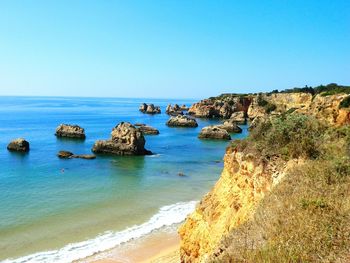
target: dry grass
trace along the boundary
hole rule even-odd
[[[298,123],[299,135],[292,123],[297,119],[293,118],[285,124],[289,127],[276,134],[276,128],[265,128],[264,133],[260,137],[256,134],[243,143],[245,149],[251,149],[260,145],[271,146],[269,150],[265,152],[267,156],[273,154],[286,159],[294,158],[296,152],[305,159],[304,163],[294,167],[280,184],[262,201],[252,220],[242,225],[222,241],[222,245],[215,254],[210,258],[209,262],[350,262],[350,143],[350,127],[344,127],[340,129],[326,128],[316,123],[310,124],[316,120],[305,119],[303,124]],[[293,140],[288,139],[288,129],[298,137],[299,149]],[[285,142],[269,140],[279,135],[287,135]],[[303,138],[311,134],[314,138]],[[309,145],[314,145],[314,149],[310,149]],[[276,146],[280,146],[279,150]]]

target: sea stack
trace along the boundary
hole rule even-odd
[[[159,106],[154,106],[154,104],[150,104],[142,103],[139,108],[139,112],[140,111],[144,113],[151,114],[160,114],[161,112],[161,110]]]
[[[56,129],[56,131],[55,135],[58,137],[66,137],[71,138],[84,139],[86,138],[85,134],[85,130],[81,127],[77,125],[64,124],[60,124]]]
[[[107,140],[100,140],[96,141],[92,149],[93,153],[99,153],[121,155],[149,155],[153,153],[144,148],[145,143],[145,139],[141,130],[140,130],[128,122],[121,122],[113,129],[111,135],[111,139]]]
[[[28,152],[29,150],[29,142],[22,138],[19,138],[12,141],[8,144],[7,149],[10,151],[24,152]]]
[[[194,119],[184,115],[179,115],[175,117],[171,117],[166,123],[167,126],[172,127],[198,127],[197,121]]]

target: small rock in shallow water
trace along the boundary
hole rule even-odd
[[[7,149],[10,151],[27,152],[29,151],[29,142],[22,138],[19,138],[12,141],[8,144]]]
[[[181,172],[179,172],[178,175],[179,176],[183,177],[184,175],[185,177],[185,174]]]

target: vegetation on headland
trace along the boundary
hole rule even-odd
[[[329,83],[331,84],[324,85],[320,85],[315,87],[307,86],[300,88],[301,87],[297,87],[290,89],[286,89],[281,91],[275,90],[274,90],[269,94],[278,93],[301,93],[299,92],[309,93],[313,95],[321,94],[323,96],[333,95],[337,94],[342,93],[350,94],[350,86],[339,85],[335,83]]]
[[[263,200],[256,211],[253,219],[243,224],[229,234],[222,243],[218,253],[211,256],[211,262],[348,262],[349,258],[350,236],[350,126],[345,126],[337,128],[326,126],[313,117],[296,114],[286,114],[260,122],[253,130],[247,139],[234,141],[231,147],[260,157],[267,162],[273,159],[278,159],[285,161],[296,159],[303,160],[297,165],[293,166],[283,180]]]

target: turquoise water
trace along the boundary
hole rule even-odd
[[[44,251],[54,251],[64,247],[68,244],[95,239],[107,231],[112,235],[124,235],[121,240],[126,240],[128,235],[137,237],[136,232],[125,232],[125,229],[148,222],[153,217],[148,229],[160,225],[159,221],[172,220],[176,223],[184,213],[194,208],[190,201],[196,201],[213,186],[219,176],[223,165],[222,160],[228,142],[218,141],[204,141],[196,138],[201,127],[219,122],[216,120],[197,119],[199,128],[168,128],[165,124],[169,117],[164,113],[157,115],[148,115],[138,112],[140,102],[152,103],[161,106],[163,113],[168,103],[190,104],[195,101],[185,100],[80,98],[26,97],[0,97],[0,237],[0,260],[13,259]],[[91,153],[91,148],[95,140],[109,138],[111,129],[121,121],[146,123],[161,130],[159,136],[146,136],[146,147],[156,155],[143,157],[98,156],[96,160],[59,160],[55,154],[60,150],[67,150],[79,154]],[[58,139],[54,136],[55,128],[61,123],[77,124],[85,128],[87,139],[83,141],[64,139]],[[9,141],[18,137],[25,137],[30,143],[31,151],[27,154],[9,153],[6,148]],[[49,262],[33,257],[19,260],[18,262]],[[247,129],[243,125],[244,133],[232,137],[237,138],[246,137]],[[64,259],[60,258],[57,262],[70,262],[68,258]],[[179,172],[185,173],[184,177],[177,176]],[[146,231],[137,230],[141,236]]]

